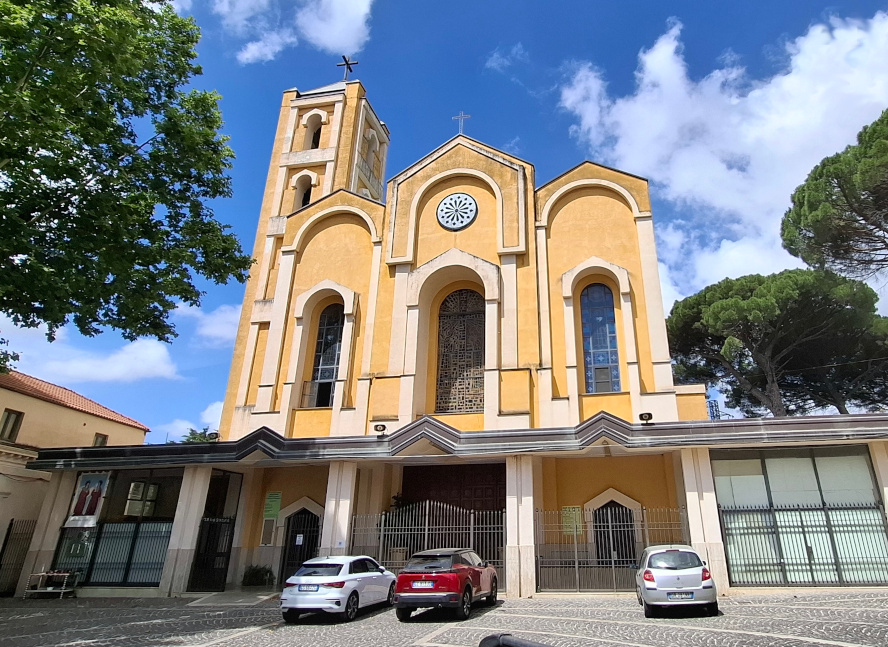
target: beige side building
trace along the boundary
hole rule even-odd
[[[460,134],[382,183],[391,133],[374,111],[359,80],[283,94],[254,248],[255,264],[247,285],[220,429],[221,443],[42,451],[31,467],[54,472],[28,560],[83,573],[84,594],[175,595],[238,586],[248,566],[264,567],[280,581],[311,556],[362,552],[397,570],[413,551],[449,545],[469,545],[498,568],[500,589],[514,597],[543,591],[633,590],[635,560],[648,544],[690,542],[703,554],[721,591],[743,585],[868,585],[888,583],[888,544],[884,503],[888,485],[888,416],[877,415],[709,421],[704,385],[675,385],[666,333],[648,181],[629,173],[586,161],[547,181],[538,181],[531,163]],[[86,480],[114,481],[100,511],[85,521],[75,512]],[[125,560],[107,561],[119,537],[125,537]]]
[[[146,426],[95,402],[75,392],[17,371],[0,375],[0,493],[0,594],[11,592],[18,579],[17,563],[12,555],[16,544],[25,541],[37,520],[48,486],[51,473],[26,469],[27,463],[36,458],[40,448],[63,447],[132,445],[142,443],[148,430]]]

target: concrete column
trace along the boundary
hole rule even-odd
[[[247,545],[250,539],[250,532],[257,521],[261,522],[261,512],[257,510],[261,504],[261,489],[264,469],[250,469],[244,473],[237,508],[237,513],[232,544],[229,570],[226,582],[235,586],[239,585],[247,565],[252,563],[252,546]]]
[[[349,535],[352,516],[355,512],[355,494],[358,471],[356,462],[342,461],[333,461],[329,468],[324,515],[319,554],[323,555],[343,555],[347,553],[350,539]]]
[[[888,505],[888,441],[874,441],[869,443],[869,447],[871,459],[883,508],[883,512]]]
[[[159,588],[162,595],[177,596],[186,591],[188,584],[200,526],[206,502],[212,470],[210,466],[186,466],[184,470],[184,474],[176,509],[164,567]]]
[[[510,597],[531,597],[536,591],[535,540],[535,501],[541,500],[541,459],[526,455],[506,457],[506,552],[505,557],[506,579],[506,594]]]
[[[53,472],[43,501],[29,549],[23,565],[15,596],[21,596],[31,573],[51,568],[61,529],[68,514],[77,480],[77,472],[73,471]]]
[[[729,588],[729,583],[725,553],[724,541],[722,537],[708,448],[681,449],[681,459],[691,544],[706,561],[718,590],[723,592]]]

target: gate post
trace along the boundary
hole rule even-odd
[[[875,441],[868,443],[869,451],[879,490],[883,515],[886,515],[886,507],[888,507],[888,441]]]
[[[708,448],[686,448],[681,450],[681,463],[687,509],[691,545],[706,558],[708,567],[719,591],[725,591],[730,587],[727,569],[726,557],[720,522]]]
[[[186,591],[191,572],[200,527],[203,516],[212,470],[210,466],[186,466],[181,486],[159,588],[165,596],[175,596]]]
[[[506,543],[505,552],[506,594],[511,597],[531,597],[536,591],[536,555],[534,518],[535,500],[541,501],[541,485],[542,463],[539,457],[523,455],[506,457]]]
[[[321,540],[319,550],[319,555],[343,555],[347,553],[350,537],[350,528],[355,505],[355,495],[357,476],[357,466],[356,462],[340,461],[332,461],[329,467]]]

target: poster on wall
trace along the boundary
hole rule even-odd
[[[96,527],[109,480],[110,473],[104,472],[102,473],[88,473],[80,474],[73,498],[70,513],[64,527]]]

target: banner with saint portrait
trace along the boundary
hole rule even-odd
[[[83,473],[79,476],[77,485],[75,489],[70,511],[65,527],[89,527],[96,526],[101,510],[102,505],[107,489],[110,475],[109,471],[100,473]]]

